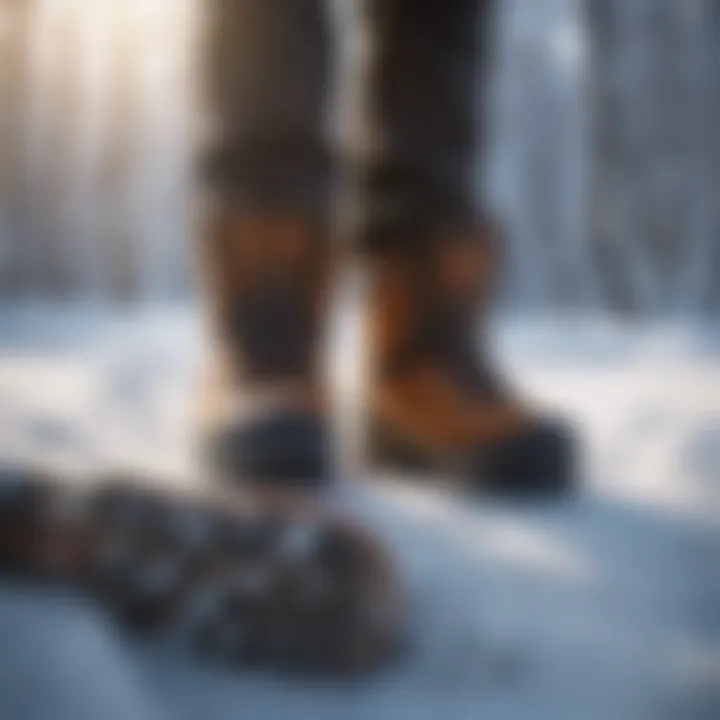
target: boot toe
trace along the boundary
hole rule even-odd
[[[520,434],[484,450],[480,462],[483,487],[493,494],[511,496],[555,497],[568,494],[572,491],[575,481],[575,442],[571,428],[565,423],[556,420],[544,419],[535,422]]]
[[[311,413],[287,412],[225,428],[216,434],[209,443],[210,461],[222,476],[248,483],[269,483],[286,486],[321,487],[328,482],[328,470],[327,427],[321,419]]]

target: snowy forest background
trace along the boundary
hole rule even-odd
[[[720,2],[710,0],[501,0],[490,108],[492,151],[485,169],[488,192],[509,223],[505,302],[520,307],[599,307],[641,314],[694,312],[717,315],[720,301]],[[90,299],[100,301],[169,299],[187,296],[193,283],[186,237],[190,187],[191,90],[193,86],[192,34],[197,3],[187,0],[0,0],[0,296],[13,298]]]

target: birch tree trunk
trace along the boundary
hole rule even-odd
[[[22,223],[24,215],[23,198],[23,188],[25,181],[22,152],[26,118],[24,113],[27,87],[27,42],[29,31],[29,3],[24,0],[0,0],[0,297],[15,294],[22,284],[23,266],[20,247],[16,239],[22,236]]]
[[[195,0],[87,0],[0,0],[0,293],[13,296],[86,298],[116,300],[177,296],[188,291],[190,258],[186,247],[189,186],[189,114],[190,76],[189,44]]]

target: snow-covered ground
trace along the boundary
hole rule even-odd
[[[266,675],[236,675],[203,667],[164,648],[131,646],[94,611],[59,596],[35,596],[17,588],[0,588],[0,718],[14,720],[265,718],[474,718],[711,720],[720,716],[720,324],[672,321],[637,326],[601,318],[525,319],[503,321],[497,330],[501,352],[518,381],[532,394],[575,418],[585,446],[585,488],[579,500],[554,506],[516,508],[482,503],[441,489],[416,489],[401,477],[366,484],[360,471],[347,471],[341,499],[385,535],[396,552],[407,581],[414,652],[403,665],[362,683],[306,684]],[[125,314],[12,307],[0,310],[0,457],[25,457],[85,467],[123,464],[182,473],[190,466],[188,392],[199,363],[200,331],[192,312],[180,309]],[[342,413],[343,426],[352,436],[357,338],[353,321],[343,318],[338,325],[332,365],[348,409]]]

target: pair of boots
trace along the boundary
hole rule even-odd
[[[368,258],[370,286],[365,313],[366,344],[371,368],[365,395],[368,461],[376,468],[461,479],[465,485],[503,495],[558,495],[571,488],[573,465],[571,437],[564,425],[538,414],[516,399],[487,366],[477,335],[478,311],[488,303],[495,267],[495,243],[489,223],[373,253]],[[254,485],[317,488],[330,484],[328,399],[321,358],[328,307],[328,297],[334,271],[333,244],[324,224],[312,216],[251,213],[215,209],[203,230],[205,280],[217,350],[199,396],[198,411],[201,439],[211,465],[224,478]]]
[[[268,667],[303,673],[352,674],[378,667],[407,646],[400,581],[391,557],[371,532],[329,507],[313,492],[330,485],[328,404],[320,359],[333,264],[328,232],[312,217],[215,211],[205,231],[207,289],[217,341],[214,363],[200,396],[199,417],[209,460],[222,477],[272,491],[239,493],[230,487],[204,485],[192,492],[152,489],[127,477],[74,487],[49,474],[0,467],[0,575],[71,584],[95,598],[124,625],[154,633],[170,633],[213,660],[241,667]],[[572,482],[571,445],[563,428],[524,409],[492,376],[475,346],[474,311],[489,292],[493,261],[487,227],[371,254],[368,259],[372,282],[366,307],[371,376],[366,393],[371,461],[396,469],[462,475],[479,488],[514,494],[562,493]]]

